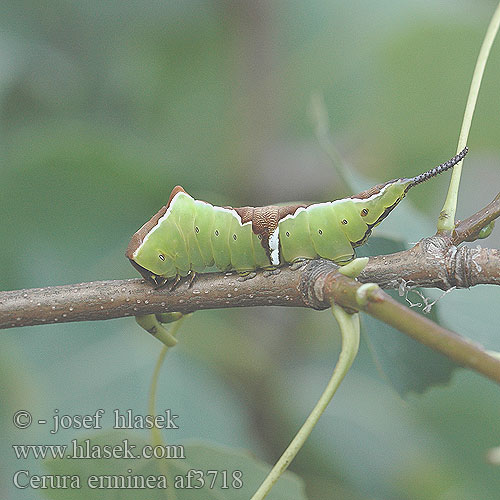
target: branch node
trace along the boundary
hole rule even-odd
[[[331,305],[328,299],[324,294],[325,285],[331,272],[337,273],[338,266],[331,261],[323,259],[317,259],[309,262],[303,272],[299,285],[299,291],[302,295],[305,304],[313,309],[322,310],[329,308]]]
[[[375,301],[379,300],[373,293],[381,288],[375,283],[365,283],[358,288],[356,292],[356,301],[361,307],[365,307],[369,301]]]

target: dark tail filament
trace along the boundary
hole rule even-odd
[[[452,158],[446,162],[439,165],[428,171],[417,176],[412,179],[412,183],[408,186],[407,190],[416,185],[426,181],[431,178],[451,168],[461,161],[465,157],[468,152],[468,147],[465,147],[462,151]]]

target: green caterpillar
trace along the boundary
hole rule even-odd
[[[416,177],[396,179],[378,185],[351,197],[323,203],[238,208],[214,206],[206,202],[194,199],[179,186],[174,188],[166,205],[162,208],[134,234],[127,249],[126,255],[137,270],[147,279],[159,286],[174,278],[174,287],[181,277],[191,274],[193,279],[195,274],[213,266],[222,271],[234,270],[243,275],[259,269],[273,269],[283,264],[322,257],[343,266],[355,258],[355,247],[362,245],[370,235],[373,228],[385,218],[405,196],[410,188],[451,168],[463,159],[468,151],[467,147],[450,160]]]

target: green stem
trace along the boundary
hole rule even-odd
[[[305,442],[335,393],[344,377],[351,366],[358,350],[360,333],[359,320],[359,314],[349,314],[342,308],[332,303],[332,311],[340,327],[342,339],[342,349],[337,363],[334,369],[332,376],[320,398],[302,426],[287,448],[264,481],[253,496],[251,500],[259,500],[264,499],[297,454]]]
[[[159,376],[164,360],[169,349],[169,345],[164,345],[162,348],[154,369],[151,381],[149,398],[148,403],[148,415],[156,415],[156,399]],[[159,428],[153,426],[151,430],[151,441],[153,446],[165,446],[166,444],[163,439],[162,434]],[[169,334],[174,338],[183,321],[186,316],[183,316],[173,324],[170,328]],[[159,467],[165,476],[168,472],[165,460],[159,460]],[[172,500],[176,497],[175,492],[171,491],[168,498]]]
[[[136,322],[144,329],[149,333],[150,333],[167,347],[172,347],[176,345],[177,341],[170,331],[161,324],[158,317],[163,315],[149,314],[145,315],[141,315],[135,316]],[[170,313],[173,314],[181,314],[179,313]]]
[[[156,396],[159,376],[161,368],[167,353],[170,346],[164,345],[162,348],[154,369],[151,381],[148,405],[148,415],[155,415],[156,407]],[[163,444],[162,436],[160,430],[153,426],[151,431],[152,437],[152,441],[154,445]],[[169,328],[169,335],[174,338],[186,316],[182,316]]]
[[[492,45],[494,41],[500,26],[500,2],[493,15],[487,30],[478,56],[471,83],[458,143],[457,153],[466,146],[471,126],[473,116],[484,71]],[[437,230],[450,232],[454,229],[459,187],[462,167],[462,161],[454,167],[447,196],[438,220]]]
[[[156,407],[156,398],[159,375],[162,365],[164,361],[169,348],[165,344],[162,348],[154,369],[151,381],[150,390],[149,400],[148,405],[148,415],[155,415]],[[161,432],[157,427],[153,426],[151,430],[152,442],[154,446],[163,444]]]

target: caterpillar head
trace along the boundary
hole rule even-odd
[[[168,275],[173,265],[172,259],[163,252],[156,248],[154,242],[146,242],[152,230],[157,224],[160,218],[165,214],[167,207],[165,206],[138,230],[132,237],[126,251],[126,256],[143,277],[149,281],[151,281],[157,285],[162,285],[166,280],[163,276]]]
[[[163,285],[166,281],[168,277],[172,276],[172,268],[176,269],[173,265],[173,259],[162,252],[153,248],[146,248],[141,250],[135,255],[128,257],[131,263],[145,279],[154,283],[159,286]],[[175,271],[173,273],[175,276]]]
[[[166,213],[172,201],[177,194],[181,192],[185,193],[184,189],[180,186],[176,186],[171,193],[168,202],[148,221],[133,235],[126,251],[126,256],[143,277],[159,286],[163,285],[167,279],[177,275],[177,270],[172,256],[167,254],[162,248],[164,248],[164,243],[161,236],[154,231],[161,219]]]

